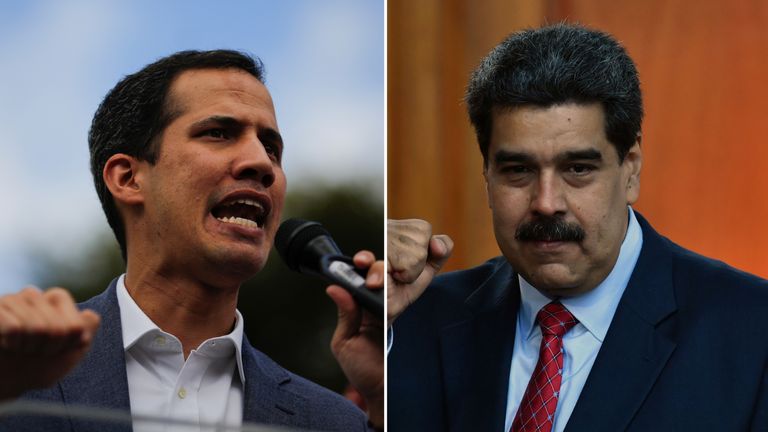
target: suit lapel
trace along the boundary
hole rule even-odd
[[[244,385],[244,402],[243,421],[253,423],[289,425],[295,427],[308,429],[310,425],[310,420],[307,415],[305,407],[307,402],[303,397],[279,388],[291,380],[291,376],[284,370],[278,367],[253,347],[244,335],[242,352],[246,381]]]
[[[440,336],[443,378],[447,408],[448,422],[454,430],[502,430],[504,425],[509,374],[513,347],[516,316],[519,305],[519,288],[510,266],[503,260],[492,275],[466,300],[465,305],[471,318],[443,329]]]
[[[82,307],[95,310],[101,317],[101,323],[94,340],[92,349],[75,369],[60,382],[63,399],[66,404],[81,405],[120,410],[126,412],[130,412],[130,405],[119,308],[116,295],[116,278],[105,292],[83,304]],[[93,431],[95,432],[104,430],[105,424],[81,419],[72,419],[73,430],[79,432]],[[110,431],[121,431],[128,432],[133,429],[129,423],[122,425],[110,425]]]
[[[657,330],[657,325],[676,311],[673,286],[673,258],[663,238],[653,231],[648,223],[636,212],[644,234],[642,250],[628,285],[622,297],[605,339],[565,430],[616,431],[626,429],[643,402],[675,348],[676,344]]]

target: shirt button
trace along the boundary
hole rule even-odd
[[[182,387],[183,388],[180,388],[178,392],[178,396],[180,399],[184,399],[186,397],[187,393],[186,389]]]
[[[162,336],[157,336],[154,341],[157,345],[162,346],[164,346],[166,343],[166,338]]]

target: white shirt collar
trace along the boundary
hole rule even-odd
[[[642,230],[631,207],[629,207],[629,224],[616,263],[610,273],[596,288],[579,296],[559,299],[561,303],[578,319],[581,325],[602,343],[607,332],[619,302],[628,283],[642,248]],[[518,275],[521,293],[520,322],[523,335],[527,338],[532,338],[537,312],[552,300],[533,287],[522,276]]]
[[[116,285],[117,297],[120,313],[124,350],[128,351],[138,343],[146,335],[152,333],[161,333],[177,340],[175,336],[163,331],[152,321],[136,303],[129,294],[124,282],[125,274],[119,277]],[[242,344],[244,329],[243,318],[240,312],[236,310],[236,320],[234,328],[229,334],[207,340],[200,345],[199,350],[204,346],[209,347],[208,342],[228,341],[226,345],[233,346],[241,382],[245,384],[245,376],[242,359]],[[207,348],[206,355],[218,356],[216,352]]]

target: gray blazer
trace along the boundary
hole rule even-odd
[[[254,348],[244,335],[242,347],[243,363],[245,374],[243,421],[294,428],[331,431],[368,431],[366,415],[343,397],[284,369],[264,354]],[[26,393],[21,398],[43,401],[130,411],[130,406],[119,309],[116,294],[116,279],[102,294],[80,304],[80,308],[92,309],[101,315],[101,325],[94,340],[93,347],[77,367],[52,387]],[[78,418],[20,417],[0,418],[0,432],[11,431],[40,431],[103,432],[103,423],[98,424]],[[131,426],[110,428],[110,430],[130,432]]]

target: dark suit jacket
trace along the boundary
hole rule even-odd
[[[285,370],[252,346],[244,335],[242,349],[243,365],[245,373],[243,421],[315,430],[342,431],[368,431],[366,415],[339,395]],[[30,392],[22,398],[62,403],[117,409],[128,411],[130,406],[119,309],[117,301],[115,279],[104,293],[83,303],[80,307],[93,309],[101,315],[101,324],[91,350],[77,367],[52,388]],[[27,417],[21,418],[0,419],[0,431],[40,431],[103,432],[103,426],[74,418],[59,419]],[[110,431],[130,431],[130,428],[111,428]]]
[[[638,215],[643,233],[642,251],[602,346],[565,430],[570,431],[768,431],[768,282],[681,248],[657,233]],[[520,300],[517,274],[501,256],[473,269],[441,275],[394,324],[394,345],[388,357],[388,431],[411,431],[486,431],[503,432],[516,317]]]

